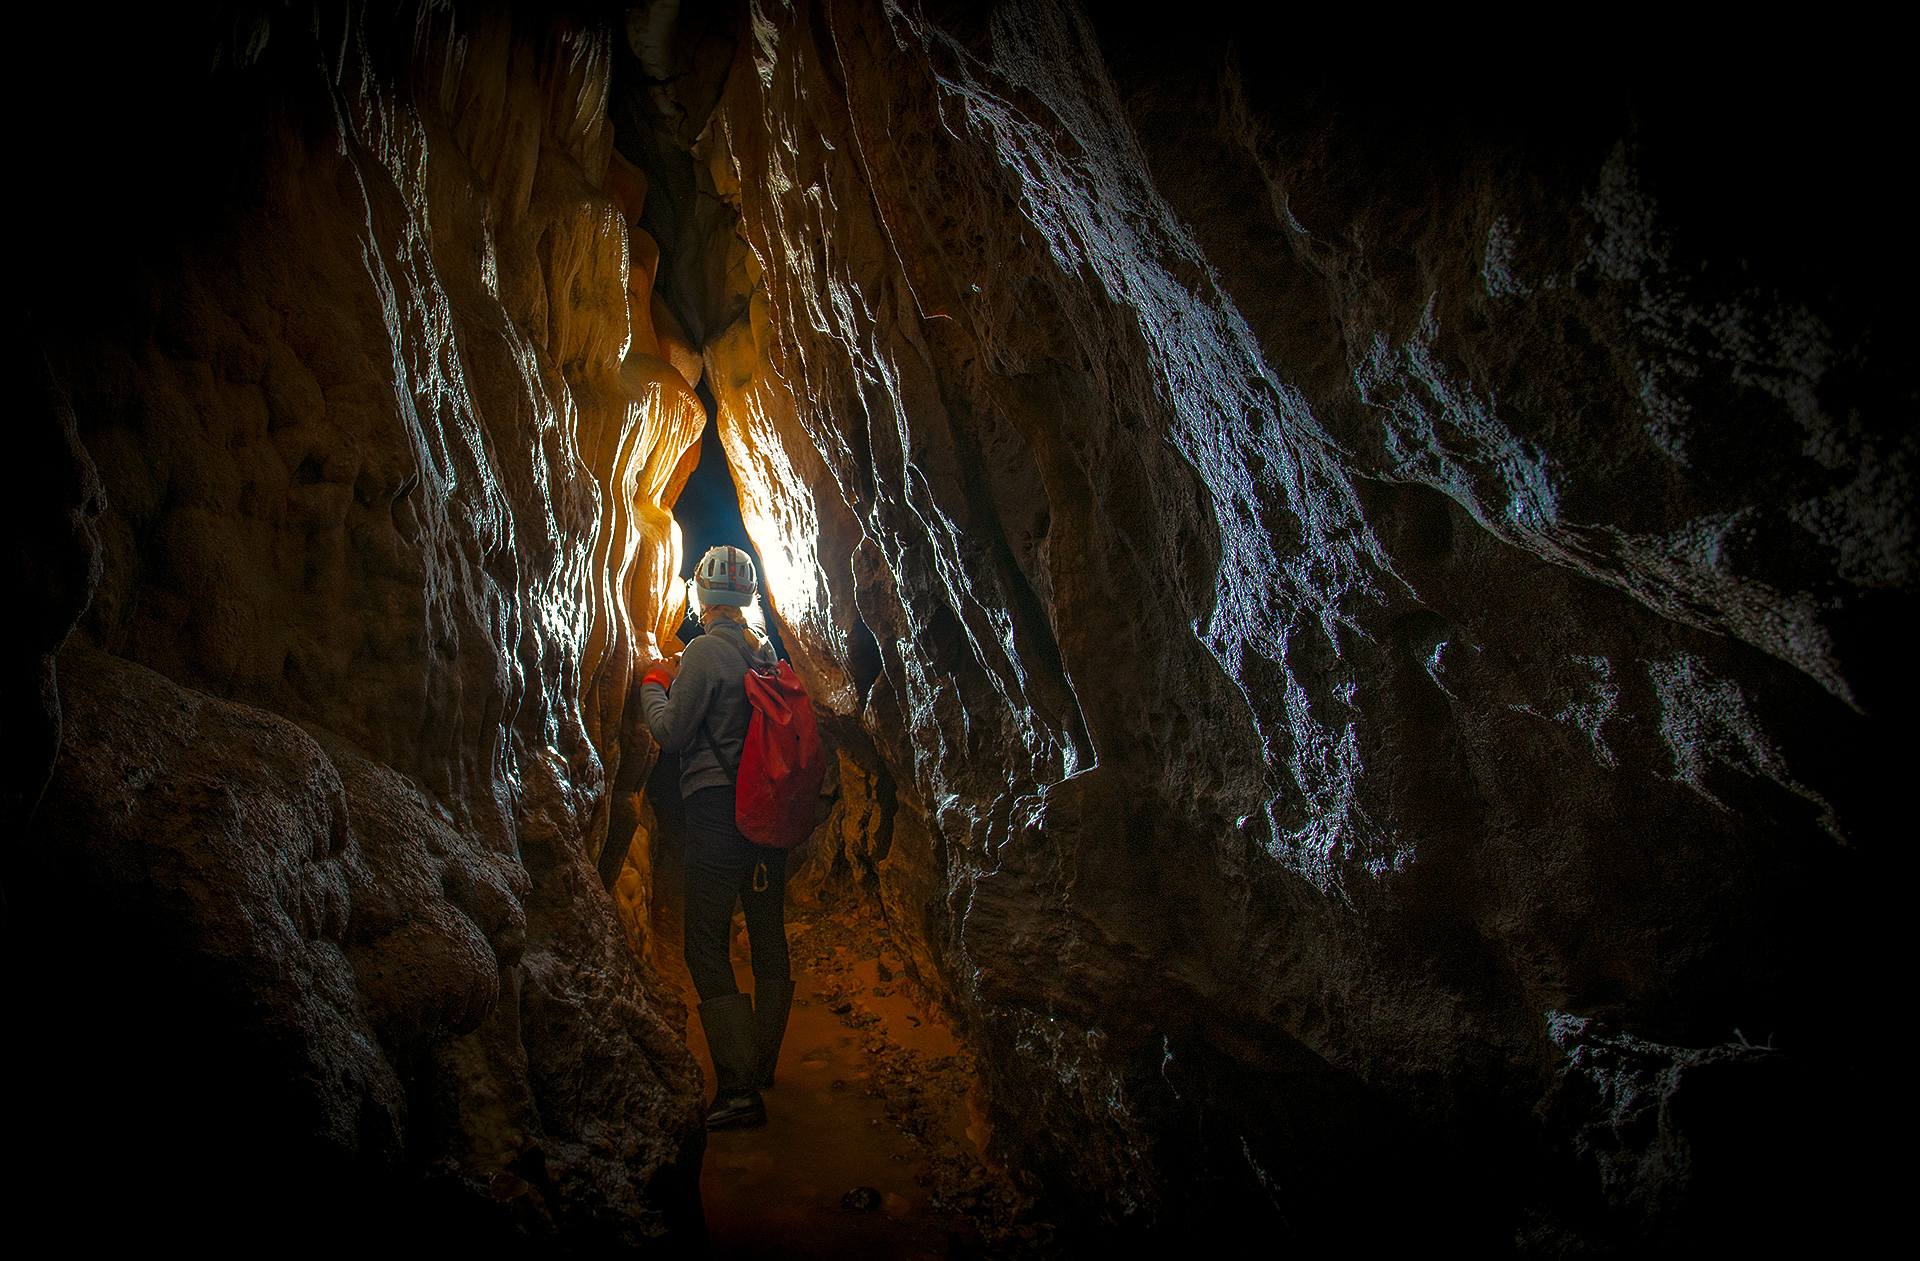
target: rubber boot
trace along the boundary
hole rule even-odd
[[[699,1003],[698,1012],[715,1069],[716,1095],[705,1119],[708,1130],[755,1127],[766,1124],[765,1106],[755,1085],[754,1023],[752,1001],[746,994],[732,994]]]
[[[795,984],[790,980],[773,982],[756,979],[754,1001],[754,1026],[758,1088],[763,1091],[772,1089],[779,1052],[788,1021]]]

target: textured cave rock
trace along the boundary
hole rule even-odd
[[[1561,1154],[1576,1161],[1635,1245],[1681,1244],[1707,1253],[1738,1237],[1764,1247],[1790,1237],[1805,1213],[1795,1203],[1809,1192],[1804,1163],[1780,1141],[1780,1131],[1831,1143],[1846,1127],[1823,1115],[1830,1090],[1791,1055],[1746,1041],[1696,1049],[1661,1046],[1606,1027],[1602,1022],[1553,1013],[1549,1019],[1549,1037],[1567,1056],[1538,1111]],[[1552,1224],[1536,1218],[1520,1232],[1525,1242],[1549,1243]],[[1853,1232],[1846,1223],[1827,1222],[1825,1232],[1842,1238]],[[1845,1202],[1829,1199],[1813,1210],[1821,1215]]]
[[[44,1190],[63,1207],[95,1195],[112,1168],[123,1228],[245,1230],[286,1216],[316,1238],[408,1221],[438,1238],[590,1248],[699,1237],[700,1079],[680,1036],[681,1011],[630,949],[627,930],[595,868],[617,823],[613,788],[644,779],[652,752],[625,712],[632,663],[652,646],[678,547],[667,512],[705,418],[682,372],[698,368],[676,324],[651,319],[653,263],[628,249],[645,186],[613,161],[605,98],[612,31],[587,22],[472,8],[253,8],[219,18],[135,17],[95,41],[80,122],[137,140],[117,170],[45,138],[34,151],[52,190],[40,228],[50,258],[30,270],[39,344],[16,373],[40,475],[24,519],[23,590],[37,611],[25,666],[9,665],[7,708],[48,747],[9,778],[8,928],[40,963],[28,984],[36,1036],[9,1048],[18,1074],[40,1082],[33,1126],[63,1155]],[[69,47],[74,32],[48,20],[46,47]],[[46,786],[30,829],[11,832]],[[125,188],[151,203],[129,219]]]
[[[846,751],[889,787],[888,849],[864,865],[917,969],[929,968],[984,1052],[1004,1158],[1085,1230],[1265,1230],[1304,1240],[1438,1230],[1506,1246],[1645,1246],[1770,1228],[1764,1179],[1715,1199],[1748,1159],[1793,1169],[1811,1204],[1847,1185],[1781,1081],[1819,1075],[1842,1115],[1861,1101],[1860,1039],[1885,952],[1884,826],[1910,675],[1893,633],[1912,606],[1912,397],[1842,235],[1851,209],[1875,223],[1883,176],[1836,157],[1813,171],[1840,183],[1737,214],[1782,108],[1762,108],[1751,134],[1712,102],[1768,90],[1759,66],[1550,58],[1487,83],[1445,69],[1464,41],[1299,64],[1297,47],[1340,47],[1305,28],[1165,25],[1038,0],[989,6],[756,5],[698,157],[752,246],[747,317],[706,343],[706,373],[789,646]],[[1587,1160],[1550,1013],[1604,1021],[1680,1057],[1768,1032],[1793,1072],[1737,1075],[1718,1113],[1775,1116],[1746,1156],[1702,1119],[1694,1170],[1638,1197]],[[1874,101],[1813,94],[1784,147]],[[1715,174],[1741,177],[1730,192],[1687,168],[1691,143]],[[1829,200],[1798,241],[1768,233]]]
[[[697,1237],[698,1077],[647,965],[656,760],[627,685],[678,620],[671,504],[693,468],[708,390],[785,641],[837,749],[834,797],[793,893],[852,878],[877,897],[902,956],[979,1050],[995,1151],[1081,1248],[1133,1235],[1366,1246],[1403,1236],[1534,1254],[1641,1252],[1759,1242],[1817,1216],[1842,1239],[1876,1192],[1860,1141],[1892,951],[1890,837],[1912,675],[1899,638],[1913,605],[1911,320],[1868,300],[1905,283],[1884,158],[1854,119],[1886,115],[1885,91],[1805,70],[1821,52],[1742,38],[1648,52],[1611,35],[1574,57],[1517,41],[1237,20],[1151,20],[1049,0],[970,5],[660,3],[551,20],[488,5],[231,9],[216,18],[42,19],[40,97],[72,112],[28,135],[31,347],[11,357],[28,461],[8,559],[32,616],[6,667],[8,923],[33,1032],[8,1048],[62,1205],[143,1159],[140,1223],[213,1199],[343,1232],[390,1208],[442,1238],[521,1238],[581,1249]]]

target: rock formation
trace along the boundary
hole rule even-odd
[[[1880,957],[1869,889],[1883,854],[1884,764],[1906,686],[1885,637],[1912,597],[1912,430],[1860,291],[1723,219],[1734,198],[1662,201],[1691,112],[1678,92],[1639,93],[1631,64],[1561,84],[1522,75],[1547,117],[1418,64],[1280,71],[1272,30],[1177,32],[1043,2],[958,6],[756,8],[713,120],[692,150],[753,248],[749,316],[708,343],[708,370],[746,506],[782,616],[822,704],[868,739],[898,802],[871,870],[885,905],[981,1040],[1008,1157],[1090,1229],[1247,1223],[1310,1240],[1349,1230],[1505,1229],[1626,1241],[1716,1231],[1807,1165],[1797,1073],[1848,1089],[1858,960]],[[1559,1014],[1617,1022],[1679,1061],[1721,1042],[1749,1057],[1726,1111],[1772,1117],[1757,1147],[1696,1133],[1724,1162],[1686,1193],[1625,1191],[1620,1172],[1595,1178],[1565,1084],[1590,1026]],[[1404,1219],[1352,1224],[1372,1196],[1420,1206]],[[1735,1030],[1775,1033],[1791,1054],[1747,1053]]]
[[[153,1045],[121,1079],[135,1102],[104,1110],[140,1147],[179,1133],[200,1167],[163,1170],[155,1201],[189,1197],[180,1177],[228,1185],[232,1200],[325,1201],[309,1182],[436,1208],[477,1229],[496,1219],[537,1237],[636,1242],[698,1228],[699,1074],[595,876],[625,759],[650,760],[643,732],[621,727],[632,664],[679,613],[663,603],[679,561],[668,511],[706,418],[683,373],[697,362],[651,292],[656,257],[629,228],[646,195],[637,173],[614,162],[605,110],[612,32],[585,24],[425,7],[396,14],[323,4],[301,16],[264,7],[232,28],[140,31],[193,67],[132,68],[115,106],[154,91],[166,137],[147,174],[175,200],[94,281],[84,302],[42,282],[43,364],[26,363],[30,425],[46,434],[55,512],[26,524],[44,550],[48,630],[35,632],[39,706],[8,704],[63,740],[24,769],[35,825],[13,845],[6,890],[21,931],[49,956],[48,1001],[119,975],[137,997],[97,1009],[74,1036],[25,1050],[58,1061],[87,1045],[85,1065],[41,1064],[75,1097],[131,1043]],[[89,246],[86,220],[55,237]]]
[[[1448,74],[1436,47],[1302,63],[1340,38],[1248,23],[1177,29],[1055,0],[976,5],[638,4],[615,16],[535,18],[496,6],[277,9],[103,36],[89,127],[148,138],[115,167],[43,138],[27,164],[48,177],[23,379],[32,477],[13,534],[31,631],[8,665],[7,913],[47,1026],[15,1056],[57,1099],[34,1115],[77,1169],[110,1121],[310,1172],[308,1187],[243,1168],[218,1177],[309,1212],[321,1184],[424,1224],[590,1247],[697,1234],[698,1080],[646,959],[653,748],[627,699],[633,667],[675,624],[673,502],[690,471],[710,394],[783,638],[838,751],[837,798],[798,894],[844,876],[873,891],[907,962],[979,1052],[999,1158],[1077,1239],[1253,1230],[1296,1244],[1439,1237],[1534,1254],[1764,1238],[1861,1183],[1849,1155],[1870,999],[1885,986],[1887,817],[1912,681],[1896,635],[1914,601],[1911,398],[1843,227],[1875,220],[1879,178],[1843,143],[1795,183],[1759,159],[1841,120],[1857,94],[1732,122],[1680,90],[1748,102],[1765,84],[1749,63],[1581,59],[1480,80]],[[186,1196],[205,1165],[157,1178],[156,1204]]]

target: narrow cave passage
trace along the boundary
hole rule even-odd
[[[974,1055],[903,959],[891,936],[873,870],[855,871],[842,842],[850,794],[841,774],[832,773],[823,787],[814,838],[789,853],[786,918],[796,992],[773,1089],[765,1093],[767,1127],[709,1132],[699,1185],[713,1257],[932,1258],[968,1253],[988,1242],[999,1252],[1044,1245],[1051,1228],[1031,1220],[1011,1179],[984,1154],[990,1131]],[[651,965],[687,1006],[686,1040],[711,1090],[716,1072],[695,1011],[700,1000],[684,957],[685,837],[679,757],[662,749],[644,787],[656,823],[650,838]],[[708,548],[726,544],[746,549],[765,573],[743,521],[738,490],[718,433],[716,404],[703,378],[696,391],[708,414],[697,463],[672,509],[683,536],[682,583]],[[745,918],[735,903],[730,955],[740,992],[754,993]],[[748,608],[749,622],[786,655],[774,609]],[[859,775],[843,752],[828,750],[855,778]]]
[[[765,574],[765,565],[745,526],[737,487],[719,435],[717,405],[704,374],[694,388],[707,417],[699,443],[699,459],[670,511],[681,529],[683,550],[678,576],[683,585],[690,580],[701,557],[713,546],[729,545],[748,551],[757,573]],[[788,655],[777,624],[777,613],[763,582],[756,608],[748,609],[749,620],[757,632],[763,632],[783,658]]]
[[[1899,649],[1917,594],[1906,318],[1867,305],[1905,289],[1881,127],[1899,80],[1846,25],[1800,24],[1744,63],[1724,30],[1588,50],[1423,40],[1399,74],[1390,30],[1316,41],[1286,12],[1166,26],[1077,0],[681,2],[562,9],[478,0],[300,1],[92,17],[80,8],[31,14],[23,112],[19,464],[7,563],[19,616],[0,713],[17,752],[0,787],[0,929],[18,985],[0,1072],[19,1094],[13,1200],[56,1236],[322,1248],[526,1256],[917,1256],[1110,1256],[1178,1249],[1556,1257],[1770,1255],[1800,1233],[1850,1255],[1887,1231],[1896,1166],[1872,1155],[1899,924],[1896,813],[1915,673]],[[710,542],[757,543],[775,602],[766,625],[810,690],[832,764],[785,892],[798,999],[763,1129],[706,1134],[707,1063],[680,948],[686,820],[631,681],[674,640],[684,569]]]

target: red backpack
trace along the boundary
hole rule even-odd
[[[787,661],[781,661],[772,669],[749,669],[743,680],[753,712],[735,779],[737,827],[751,842],[788,849],[803,842],[812,832],[819,791],[826,770],[824,753],[807,693]],[[703,720],[702,731],[722,768],[727,765]]]

